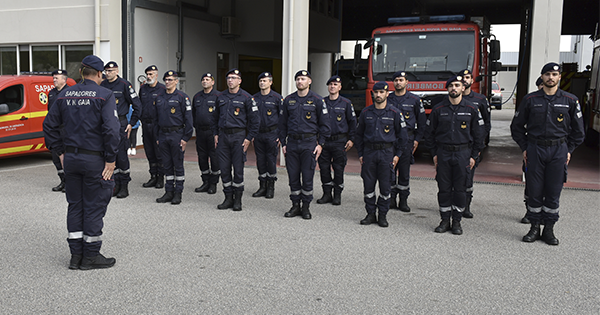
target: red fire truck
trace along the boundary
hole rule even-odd
[[[392,75],[398,71],[406,71],[409,82],[408,90],[420,96],[428,115],[439,96],[446,95],[445,82],[451,77],[464,69],[470,69],[475,79],[472,89],[491,98],[492,72],[500,70],[501,64],[497,61],[500,57],[500,44],[490,32],[490,24],[482,17],[472,17],[469,22],[464,15],[450,15],[446,16],[425,16],[387,19],[392,26],[379,27],[372,32],[372,38],[363,46],[370,49],[368,69],[368,87],[366,91],[366,106],[373,104],[371,93],[374,83],[378,81],[386,81],[392,86]],[[355,46],[355,60],[360,60],[361,44]]]

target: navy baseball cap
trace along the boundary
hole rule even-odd
[[[152,66],[148,66],[145,70],[144,72],[146,73],[152,71],[158,71],[158,69],[156,65],[150,65]]]
[[[337,82],[341,84],[341,78],[337,75],[332,76],[327,82],[326,85],[330,85],[328,84],[332,82]]]
[[[86,67],[99,71],[103,71],[104,69],[104,64],[102,60],[98,57],[94,55],[89,55],[85,57],[84,57],[81,63],[85,67]]]
[[[454,82],[459,82],[464,85],[464,83],[462,75],[456,75],[447,80],[446,84],[446,88],[448,88],[449,85]]]
[[[544,65],[541,71],[541,74],[552,71],[556,71],[561,72],[561,67],[558,63],[552,62],[550,63],[546,63],[548,64]]]
[[[240,78],[242,77],[241,73],[238,68],[234,68],[230,70],[226,73],[226,77],[227,76],[230,74],[234,74],[240,77]]]
[[[388,84],[384,81],[380,81],[376,83],[375,83],[373,87],[373,91],[378,90],[388,90]]]
[[[272,78],[272,73],[268,72],[264,72],[262,73],[258,76],[258,80],[262,79],[263,78]]]
[[[472,71],[468,69],[466,69],[462,70],[460,73],[459,71],[459,75],[465,75],[469,74],[472,75]]]
[[[399,77],[403,77],[406,78],[406,72],[404,71],[398,71],[393,74],[392,80],[394,80]]]
[[[67,76],[68,74],[66,70],[58,69],[56,70],[55,70],[50,74],[55,75],[63,75]]]
[[[163,76],[163,82],[167,77],[172,76],[176,78],[178,77],[178,75],[177,71],[173,70],[168,70],[170,71],[165,72]]]
[[[538,86],[542,84],[543,82],[543,81],[541,77],[538,77],[535,83],[536,86]]]
[[[311,78],[311,74],[306,70],[301,70],[299,71],[295,74],[294,79],[296,79],[300,76],[306,76],[310,78]]]
[[[201,78],[201,80],[205,78],[206,77],[211,78],[214,82],[214,77],[211,73],[207,72],[208,73],[204,73]]]
[[[104,67],[104,69],[114,68],[118,68],[118,64],[117,63],[113,61],[109,61]]]

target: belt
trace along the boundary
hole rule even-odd
[[[368,148],[375,150],[381,150],[389,148],[393,146],[393,143],[391,142],[387,142],[389,143],[367,143],[364,145]]]
[[[120,115],[118,116],[119,120],[127,120],[127,116],[125,115]]]
[[[211,126],[209,125],[202,125],[200,126],[196,126],[196,129],[199,130],[203,131],[207,131],[211,129]]]
[[[414,135],[415,132],[414,129],[410,129],[406,131],[408,132],[407,133],[409,137],[415,136]]]
[[[445,150],[450,151],[459,151],[470,148],[471,147],[470,144],[461,144],[459,145],[444,145],[441,147]]]
[[[545,146],[545,147],[558,145],[566,142],[566,138],[564,137],[556,139],[534,139],[533,142],[540,146]]]
[[[310,138],[317,135],[314,133],[306,133],[302,134],[292,134],[287,136],[295,140],[300,140]]]
[[[144,119],[143,121],[142,119],[142,123],[148,124],[153,123],[154,120],[150,119]]]
[[[232,134],[244,131],[246,131],[246,128],[223,128],[222,131],[227,134]]]
[[[261,133],[266,133],[274,130],[278,128],[278,126],[277,125],[273,125],[273,126],[265,128],[262,128],[258,131]]]
[[[94,155],[103,157],[104,155],[102,151],[93,151],[79,148],[68,146],[66,148],[66,152],[69,153],[77,153],[90,155]]]
[[[339,134],[333,135],[325,140],[328,141],[333,141],[349,137],[347,133],[341,133]]]
[[[174,126],[170,127],[164,127],[160,128],[162,132],[172,132],[177,131],[183,128],[183,126]]]

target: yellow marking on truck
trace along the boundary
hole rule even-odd
[[[0,122],[5,122],[21,120],[24,117],[29,118],[33,118],[44,117],[46,116],[48,112],[46,111],[36,111],[38,112],[27,113],[8,115],[4,116],[0,116]]]
[[[8,148],[0,149],[0,155],[14,153],[28,151],[32,149],[33,147],[33,145],[27,145],[23,146],[20,146]]]

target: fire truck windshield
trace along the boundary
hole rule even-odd
[[[409,81],[433,81],[444,80],[466,68],[473,69],[475,39],[473,31],[445,31],[443,32],[419,32],[384,34],[376,35],[374,41],[372,59],[372,73],[374,81],[390,81],[394,72],[405,71],[409,74]]]

